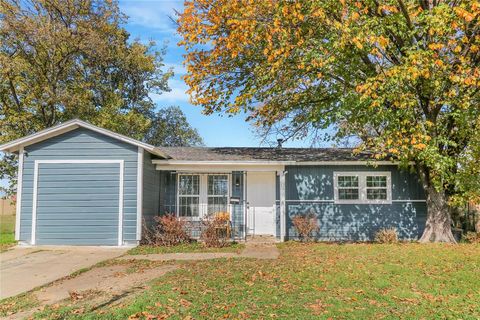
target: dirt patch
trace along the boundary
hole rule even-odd
[[[105,292],[110,295],[119,295],[127,291],[138,288],[144,287],[146,282],[163,275],[177,268],[173,265],[160,266],[150,269],[140,270],[136,272],[128,272],[128,265],[115,265],[95,268],[76,277],[62,281],[35,293],[38,300],[44,305],[48,305],[56,303],[67,298],[76,299],[84,299],[83,293],[88,291]]]
[[[130,255],[121,257],[116,260],[138,260],[161,261],[173,261],[178,260],[176,261],[185,260],[207,260],[225,258],[234,258],[239,256],[239,254],[233,253],[169,253],[165,254],[157,254],[135,255]]]
[[[276,259],[279,257],[280,253],[278,249],[275,244],[248,244],[247,242],[246,248],[241,252],[240,257],[246,258],[263,259]]]

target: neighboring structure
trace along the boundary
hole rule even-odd
[[[4,198],[0,198],[0,216],[5,215],[14,215],[16,211],[14,203],[15,200],[11,198],[3,197]]]
[[[321,240],[357,241],[370,240],[379,228],[396,227],[402,239],[416,239],[421,235],[426,217],[426,206],[424,193],[416,176],[399,170],[393,162],[377,161],[372,166],[370,153],[353,155],[351,149],[273,148],[158,148],[78,120],[74,120],[0,146],[0,150],[20,154],[16,238],[25,244],[134,245],[141,239],[142,222],[150,226],[154,216],[170,212],[195,222],[208,215],[217,212],[230,212],[235,237],[242,238],[248,235],[271,235],[283,240],[296,237],[291,221],[296,214],[313,214],[318,218],[320,229],[316,236]]]

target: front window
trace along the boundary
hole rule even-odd
[[[208,175],[208,210],[207,215],[218,212],[223,212],[227,211],[228,189],[228,175]]]
[[[334,172],[334,195],[336,203],[365,204],[374,203],[391,203],[391,172]]]
[[[229,174],[179,174],[178,179],[178,215],[182,217],[197,218],[219,212],[226,212],[228,209],[229,185]]]
[[[387,200],[387,176],[366,176],[366,195],[368,200]]]
[[[358,200],[360,195],[359,190],[359,181],[358,176],[354,176],[340,175],[342,176],[338,176],[337,184],[338,190],[338,199],[341,200]]]
[[[198,217],[200,212],[199,208],[200,192],[200,175],[179,175],[178,187],[179,215],[181,217]]]

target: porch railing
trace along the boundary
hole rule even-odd
[[[164,205],[160,207],[160,214],[173,214],[187,221],[187,230],[190,236],[195,239],[199,239],[203,229],[203,220],[218,214],[227,214],[229,218],[228,224],[230,231],[231,240],[243,240],[245,237],[246,228],[245,213],[245,203],[240,203],[238,204],[200,204],[178,205]],[[194,214],[185,215],[185,213],[192,213]]]

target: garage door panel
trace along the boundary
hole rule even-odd
[[[105,207],[100,210],[95,207],[88,207],[83,207],[68,208],[60,207],[56,208],[52,207],[47,208],[41,207],[37,207],[37,219],[39,219],[39,213],[50,215],[55,215],[57,218],[61,213],[68,214],[72,214],[80,218],[86,216],[91,213],[100,213],[105,214],[114,213],[118,217],[118,207]],[[72,213],[73,209],[75,211]]]
[[[118,220],[118,213],[109,214],[105,214],[102,212],[92,212],[92,213],[77,215],[76,213],[75,215],[68,212],[64,213],[50,214],[39,215],[42,217],[37,218],[37,222],[40,221],[47,221],[58,220],[71,221],[92,220],[96,221],[98,217],[102,217],[100,221],[104,220],[108,220],[112,224],[111,220]]]
[[[91,182],[100,181],[109,181],[118,182],[118,172],[116,177],[115,174],[102,174],[98,173],[96,174],[88,173],[83,174],[71,175],[46,175],[39,177],[39,181],[46,182],[51,182],[51,181],[68,184],[77,181],[93,181]],[[66,178],[69,181],[65,181]],[[96,187],[94,184],[92,187]]]
[[[40,226],[41,231],[43,235],[54,234],[62,234],[66,232],[71,233],[74,238],[81,234],[86,234],[90,235],[99,234],[108,234],[117,235],[118,227],[109,225],[104,225],[96,224],[98,225],[88,224],[75,224],[71,223],[67,226],[63,225],[44,225]],[[82,228],[82,232],[79,232],[79,228]],[[68,238],[68,235],[63,237]]]
[[[39,163],[37,181],[36,242],[40,244],[93,245],[117,245],[118,241],[120,185],[120,163]]]
[[[56,187],[46,188],[45,187],[41,189],[43,190],[39,190],[38,194],[50,195],[54,195],[56,196],[59,192],[60,191],[64,194],[74,194],[83,193],[91,189],[90,187],[78,188],[80,187],[74,188],[69,187],[65,188]],[[119,193],[119,189],[118,184],[116,187],[106,188],[96,188],[95,193],[98,194],[117,194]],[[127,191],[127,188],[125,188],[125,191]]]
[[[92,182],[90,181],[77,181],[75,185],[75,187],[88,189],[93,187],[98,189],[99,188],[104,188],[117,187],[118,189],[119,183],[120,182],[116,181],[97,181],[95,182],[95,186],[92,186]],[[58,182],[51,181],[49,182],[42,182],[42,187],[47,187],[68,188],[73,186],[69,183],[65,182],[66,183]]]
[[[88,226],[111,226],[111,219],[105,220],[98,220],[94,219],[90,220],[84,220],[62,219],[44,219],[42,220],[38,220],[37,222],[37,226],[40,227],[58,226],[62,227],[69,224],[77,226],[83,225]],[[118,228],[117,225],[116,228]]]
[[[93,194],[89,195],[89,197],[92,201],[107,200],[109,201],[114,200],[118,200],[118,193],[96,193],[98,194]],[[83,201],[85,197],[83,194],[73,193],[69,193],[65,194],[62,190],[62,200],[60,201]],[[58,197],[57,195],[53,194],[48,194],[43,193],[42,196],[42,201],[47,202],[52,202],[57,201]]]
[[[67,200],[54,201],[56,200],[37,200],[37,206],[46,207],[52,207],[73,208],[86,206],[89,207],[103,207],[110,206],[113,200],[116,200],[118,204],[118,195],[117,199],[105,200],[89,200],[91,199],[85,200],[76,200],[76,201],[65,199]]]
[[[45,245],[57,245],[60,243],[63,245],[71,245],[92,246],[103,245],[110,246],[114,246],[118,244],[118,240],[116,237],[108,239],[103,237],[101,238],[92,238],[78,239],[74,239],[54,238],[42,239],[40,244]]]

